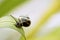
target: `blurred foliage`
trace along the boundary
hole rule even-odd
[[[32,38],[32,40],[60,40],[60,25],[58,28],[54,28],[54,30],[50,33],[44,36],[35,38]]]
[[[49,35],[41,38],[42,37],[36,38],[34,38],[34,36],[37,32],[40,28],[41,30],[41,27],[45,24],[48,19],[58,11],[60,10],[60,0],[53,0],[56,1],[52,4],[55,4],[51,7],[49,8],[51,9],[47,10],[41,18],[40,20],[39,18],[39,20],[32,30],[27,36],[27,40],[50,40],[54,40],[53,37],[58,39],[54,39],[57,40],[59,39],[57,38],[55,34],[55,37],[53,36],[52,35],[53,34],[55,33],[52,33],[50,37]],[[60,31],[60,30],[59,29],[59,31]],[[39,30],[39,32],[40,32],[40,31]],[[56,32],[56,31],[55,30],[55,32]],[[52,38],[53,39],[51,39],[51,38]]]
[[[37,32],[40,28],[41,30],[41,27],[45,24],[48,19],[58,11],[60,10],[60,7],[59,0],[53,0],[56,1],[52,4],[55,4],[51,7],[49,8],[51,9],[47,10],[41,18],[42,19],[39,19],[37,23],[32,30],[27,36],[27,40],[31,39]],[[39,30],[39,32],[40,32],[40,31]]]
[[[8,14],[9,10],[10,11],[17,6],[22,4],[23,3],[27,1],[28,0],[3,0],[0,4],[0,17],[4,16],[4,15]]]

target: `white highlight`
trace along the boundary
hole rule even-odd
[[[19,39],[21,35],[20,33],[12,29],[8,28],[0,28],[0,40],[19,40]]]

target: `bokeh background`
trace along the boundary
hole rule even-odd
[[[20,16],[29,16],[31,21],[31,26],[26,28],[24,27],[23,26],[25,33],[25,37],[26,35],[27,40],[60,40],[60,35],[59,37],[60,33],[60,0],[20,0],[22,1],[16,0],[11,1],[13,0],[8,1],[10,0],[6,0],[6,3],[5,0],[0,0],[0,15],[1,17],[5,15],[10,15],[10,14],[17,18]],[[5,3],[4,4],[4,2],[5,2]],[[1,15],[1,13],[2,13],[2,14]]]

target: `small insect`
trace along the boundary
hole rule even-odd
[[[0,30],[1,31],[0,34],[2,34],[0,35],[0,39],[3,39],[4,40],[4,39],[7,39],[8,40],[8,39],[15,40],[15,37],[18,40],[19,39],[19,40],[26,40],[26,36],[25,36],[25,33],[23,27],[29,27],[31,23],[31,21],[29,17],[26,17],[26,16],[20,16],[19,18],[15,18],[14,16],[10,15],[0,18],[0,29],[3,29],[3,31]],[[14,35],[13,37],[12,35]],[[11,35],[12,37],[10,37]],[[4,34],[4,33],[6,33]],[[1,37],[1,36],[3,36]],[[5,30],[6,29],[6,30]],[[6,35],[5,35],[6,34]],[[7,34],[8,34],[8,35]],[[16,34],[16,35],[15,35]]]
[[[16,28],[17,26],[19,28],[23,26],[26,27],[30,26],[31,22],[30,18],[25,16],[21,16],[18,18],[18,22],[12,15],[9,16],[13,17],[16,22],[15,26],[16,24]]]

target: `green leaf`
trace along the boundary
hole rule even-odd
[[[23,28],[22,27],[20,28],[16,27],[15,23],[16,25],[16,21],[10,16],[6,16],[1,18],[0,19],[0,28],[10,28],[15,30],[19,32],[22,36],[21,35],[20,40],[25,40],[26,38],[25,39],[25,34]]]
[[[0,4],[0,17],[5,16],[3,15],[9,14],[7,13],[16,7],[16,6],[20,5],[25,2],[27,1],[25,0],[5,0],[1,3]]]

